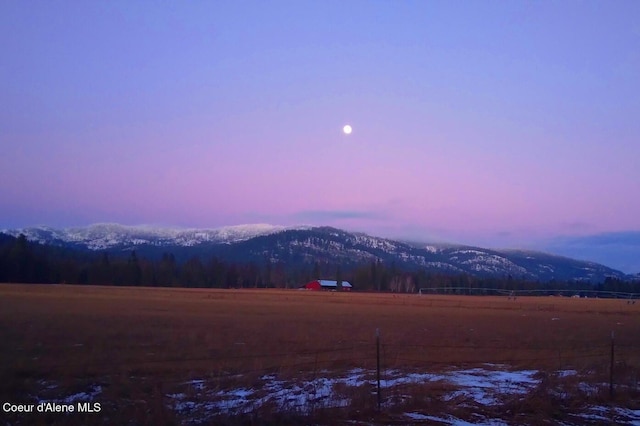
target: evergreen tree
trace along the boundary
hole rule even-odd
[[[192,257],[182,266],[181,282],[184,286],[189,287],[205,287],[207,281],[206,272],[204,267],[198,257]]]
[[[264,259],[265,264],[264,277],[263,281],[264,281],[266,287],[270,288],[273,287],[272,270],[272,264],[270,259],[265,256],[265,261]]]
[[[127,265],[127,272],[126,276],[127,276],[128,285],[139,286],[141,285],[142,272],[141,269],[136,252],[133,250],[128,260]]]
[[[157,281],[160,286],[174,286],[177,281],[177,276],[178,272],[175,258],[173,254],[169,253],[164,253],[157,268],[158,272]]]
[[[109,256],[107,252],[103,252],[100,257],[100,262],[94,262],[89,269],[89,282],[93,284],[106,285],[113,284],[112,279],[112,267],[111,262]]]
[[[9,252],[8,260],[9,270],[9,281],[11,282],[26,283],[31,282],[31,268],[33,261],[33,257],[25,235],[24,234],[20,234],[13,244]]]
[[[226,266],[215,257],[212,257],[209,262],[206,269],[207,271],[207,275],[208,287],[221,288],[225,286],[226,274]]]

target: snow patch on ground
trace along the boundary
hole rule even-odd
[[[534,370],[512,371],[492,371],[479,368],[459,371],[449,375],[445,380],[455,385],[461,389],[451,394],[451,399],[462,395],[469,398],[482,405],[494,405],[499,403],[499,400],[502,395],[523,395],[527,393],[541,382],[533,377],[538,372]]]
[[[611,424],[640,426],[640,410],[635,410],[621,407],[591,406],[585,412],[577,416],[583,424],[585,420],[591,422],[597,422],[597,424]]]
[[[98,385],[91,385],[87,391],[83,392],[79,392],[62,398],[48,399],[34,398],[40,403],[46,403],[48,402],[64,404],[70,404],[78,402],[92,401],[96,399],[102,392],[102,386]],[[52,390],[58,387],[54,384],[47,384],[46,390]]]
[[[478,426],[504,426],[508,425],[504,421],[492,419],[488,420],[482,420],[471,423],[451,416],[444,417],[440,417],[413,412],[404,413],[404,416],[414,421],[429,422],[428,424],[434,424],[431,422],[436,422],[435,424],[442,425],[463,426],[471,425]]]
[[[260,377],[260,383],[252,388],[243,387],[213,391],[208,389],[204,380],[194,380],[183,383],[189,387],[187,392],[168,394],[169,406],[186,420],[197,421],[207,420],[219,415],[236,415],[250,413],[262,407],[269,407],[273,410],[308,414],[318,408],[335,408],[349,406],[355,389],[362,387],[374,396],[377,391],[377,381],[375,372],[361,369],[353,369],[343,375],[334,377],[321,377],[304,380],[282,380],[273,374]],[[533,370],[507,371],[500,366],[487,365],[487,368],[478,368],[446,371],[438,374],[413,372],[408,373],[397,370],[387,370],[383,372],[380,384],[382,389],[389,390],[401,385],[440,382],[447,383],[456,389],[446,396],[445,400],[464,398],[472,403],[486,406],[500,403],[501,397],[525,394],[541,382],[535,378],[537,371]],[[458,419],[446,418],[437,418],[445,424],[463,424]],[[492,420],[482,424],[493,425],[502,424]],[[385,405],[394,404],[390,399]],[[418,412],[409,415],[418,416]]]
[[[203,380],[193,380],[184,384],[190,385],[192,391],[196,391],[197,401],[190,401],[186,393],[178,393],[165,395],[170,399],[170,407],[179,413],[189,418],[191,414],[202,415],[206,419],[219,414],[235,415],[249,413],[258,408],[268,405],[274,407],[277,411],[307,413],[316,407],[345,407],[350,403],[350,399],[338,396],[335,390],[336,386],[358,387],[368,382],[363,379],[364,375],[369,373],[361,369],[353,369],[345,376],[330,378],[323,377],[297,382],[279,380],[276,375],[265,375],[260,377],[261,385],[255,389],[243,388],[220,390],[213,392],[207,390]]]
[[[578,374],[579,373],[575,370],[558,370],[557,373],[558,377],[562,378],[567,377],[574,376]]]

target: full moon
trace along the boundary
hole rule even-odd
[[[348,135],[352,133],[352,127],[349,125],[345,125],[343,128],[343,132]]]

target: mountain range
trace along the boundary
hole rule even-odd
[[[289,265],[321,263],[338,264],[349,267],[377,261],[393,264],[404,270],[423,269],[432,273],[455,274],[465,273],[485,277],[507,277],[544,282],[551,280],[601,282],[609,277],[624,280],[638,278],[599,264],[540,252],[517,250],[498,250],[450,244],[430,244],[394,240],[328,227],[297,226],[289,227],[264,224],[243,225],[212,229],[181,229],[146,226],[125,226],[117,224],[97,224],[92,226],[58,229],[44,226],[19,229],[5,229],[0,232],[13,236],[24,235],[30,241],[48,245],[92,251],[126,252],[134,250],[139,254],[156,258],[167,252],[173,253],[178,260],[185,260],[194,256],[216,256],[222,259],[241,262],[272,263],[282,262]]]

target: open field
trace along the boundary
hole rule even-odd
[[[397,409],[388,404],[398,397],[407,408],[419,409],[445,401],[442,379],[428,387],[404,381],[402,390],[392,389],[387,381],[404,371],[446,375],[453,368],[465,369],[484,368],[535,372],[537,383],[550,383],[551,377],[565,388],[572,379],[576,387],[582,382],[557,371],[569,371],[589,375],[588,381],[598,384],[596,391],[578,396],[602,403],[609,400],[611,333],[615,332],[614,402],[636,411],[640,357],[640,305],[613,299],[579,299],[555,297],[521,297],[514,300],[502,297],[307,292],[294,290],[249,290],[165,289],[48,285],[0,285],[0,401],[64,400],[76,394],[76,399],[102,403],[101,413],[71,416],[57,413],[44,416],[10,413],[10,420],[19,424],[55,422],[105,423],[132,418],[134,424],[182,422],[184,413],[176,403],[185,401],[185,383],[212,386],[221,396],[224,389],[247,389],[274,376],[281,383],[336,377],[356,370],[364,378],[359,387],[344,391],[351,397],[347,414],[327,410],[321,415],[365,418],[376,424],[394,421]],[[384,413],[375,413],[376,394],[363,389],[370,385],[367,374],[376,370],[376,329],[380,330],[381,365],[388,388],[383,395]],[[554,410],[548,399],[524,401],[519,398],[520,410]],[[429,423],[418,413],[414,413],[413,423]],[[567,395],[566,404],[579,403]],[[473,414],[470,407],[461,416]],[[416,397],[408,403],[404,395]],[[558,415],[547,411],[541,415]]]

